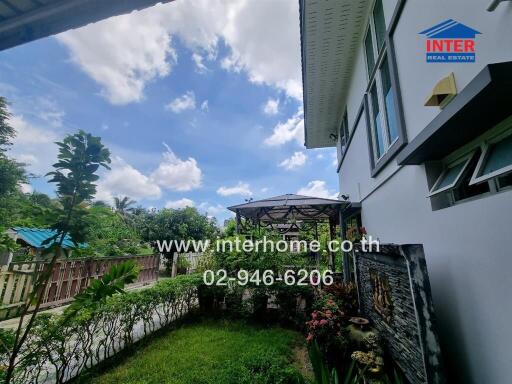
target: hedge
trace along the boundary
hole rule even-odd
[[[76,376],[85,369],[89,368],[128,347],[138,340],[160,328],[168,325],[181,318],[198,304],[198,287],[202,280],[200,275],[188,275],[158,282],[154,287],[112,296],[104,303],[93,309],[84,308],[70,320],[63,315],[39,314],[35,325],[18,359],[13,383],[21,383],[64,382]],[[8,344],[11,336],[4,330],[1,336],[3,342]],[[4,367],[8,360],[8,354],[2,353],[0,364]]]

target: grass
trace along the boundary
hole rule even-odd
[[[132,384],[149,384],[153,383],[186,384],[257,384],[297,383],[304,362],[296,358],[304,348],[303,337],[296,332],[277,327],[269,328],[261,328],[234,321],[208,321],[203,323],[188,325],[167,333],[143,346],[115,367],[104,373],[86,381],[92,383],[111,384],[115,383]]]

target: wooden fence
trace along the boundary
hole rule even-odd
[[[71,301],[74,296],[86,288],[92,280],[101,278],[114,264],[118,264],[128,260],[133,260],[141,266],[137,281],[132,286],[146,284],[158,280],[159,260],[159,255],[146,255],[144,256],[133,256],[98,258],[68,259],[58,260],[55,265],[49,282],[45,291],[41,308],[45,308],[62,305]],[[25,302],[33,287],[34,276],[48,267],[48,262],[12,262],[7,266],[3,266],[0,271],[0,320],[17,316],[21,307]]]

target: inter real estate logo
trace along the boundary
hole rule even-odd
[[[427,37],[426,44],[426,62],[475,62],[475,36],[481,33],[467,26],[452,19],[449,19],[419,33]]]

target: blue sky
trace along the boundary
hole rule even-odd
[[[81,129],[100,136],[112,152],[112,171],[103,173],[98,186],[97,198],[110,202],[113,196],[130,196],[143,206],[160,208],[193,205],[222,221],[231,215],[225,208],[251,197],[257,199],[285,193],[298,193],[333,197],[338,192],[334,149],[306,150],[303,145],[303,121],[300,74],[300,45],[298,27],[298,6],[296,0],[230,2],[198,0],[187,2],[179,1],[114,18],[59,35],[34,42],[0,53],[0,93],[11,101],[12,123],[19,132],[10,155],[28,164],[28,169],[37,176],[31,180],[31,188],[51,194],[54,188],[42,177],[55,160],[57,151],[53,142],[66,134]]]

